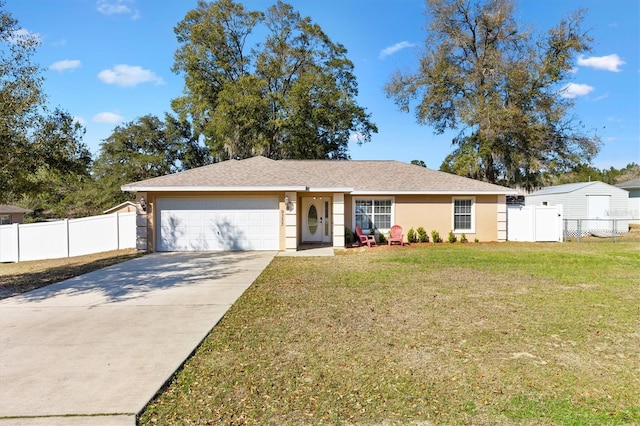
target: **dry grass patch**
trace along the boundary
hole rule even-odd
[[[446,245],[354,251],[332,258],[277,258],[232,308],[162,394],[150,404],[141,419],[142,424],[632,424],[640,422],[640,257],[639,245],[533,244]]]
[[[16,263],[0,263],[0,299],[12,296],[39,288],[108,266],[141,256],[135,249],[126,249],[68,258],[20,262]]]

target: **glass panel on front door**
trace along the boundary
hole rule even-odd
[[[316,207],[312,204],[309,208],[308,217],[307,224],[308,222],[308,227],[310,234],[314,235],[316,231],[318,226],[318,213]]]
[[[329,202],[325,200],[324,211],[324,215],[325,219],[324,222],[324,231],[325,237],[329,237],[329,219],[328,221],[329,215]]]

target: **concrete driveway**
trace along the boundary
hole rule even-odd
[[[275,256],[276,252],[225,252],[221,253],[173,253],[151,254],[18,296],[0,301],[0,425],[135,425],[137,415],[186,359],[237,299],[253,282]]]

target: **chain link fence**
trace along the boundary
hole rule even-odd
[[[619,236],[629,233],[629,223],[631,219],[563,219],[563,235],[565,242],[569,239],[575,239],[580,242],[583,237],[611,238],[616,242]]]

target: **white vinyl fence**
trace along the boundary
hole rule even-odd
[[[59,221],[27,224],[0,225],[0,262],[13,262],[71,257],[114,250],[136,247],[136,212],[128,212],[74,219],[65,219]]]
[[[516,206],[512,205],[507,207],[507,240],[512,241],[545,242],[563,242],[563,209],[562,205],[550,206]]]

